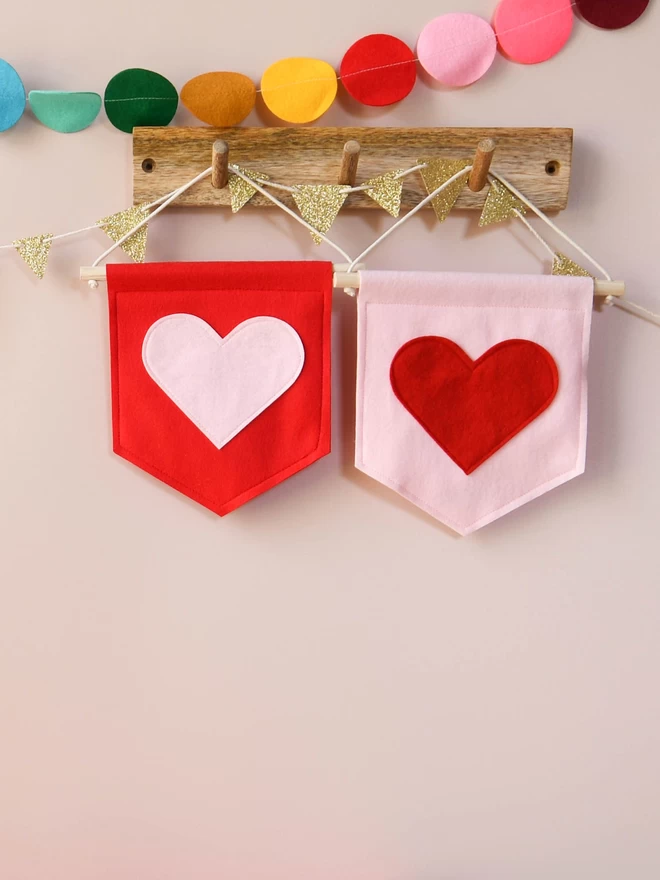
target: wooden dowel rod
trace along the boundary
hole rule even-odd
[[[341,168],[338,183],[341,185],[355,186],[360,152],[360,144],[355,140],[350,140],[345,143],[343,150]]]
[[[625,281],[608,281],[594,280],[594,295],[600,297],[612,296],[617,297],[624,297],[626,292]],[[352,287],[358,289],[360,276],[358,272],[347,272],[345,264],[335,264],[334,269],[334,286],[338,288]],[[106,281],[106,267],[101,265],[96,267],[80,267],[80,279],[87,282],[92,281]]]
[[[491,138],[486,138],[479,142],[477,148],[472,169],[469,176],[468,183],[469,189],[474,192],[480,192],[486,185],[491,164],[494,152],[496,148],[496,142]]]
[[[228,169],[229,157],[229,146],[224,140],[216,140],[213,145],[212,158],[212,168],[211,183],[214,188],[223,188],[227,186],[229,173]]]

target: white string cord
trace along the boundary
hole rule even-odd
[[[397,180],[404,178],[409,175],[425,168],[428,167],[428,163],[420,163],[408,169],[397,172],[399,173],[394,174],[392,179]],[[351,187],[351,192],[360,192],[372,190],[374,185],[365,184]]]
[[[427,163],[420,163],[408,169],[400,171],[393,175],[393,180],[398,180],[427,167]],[[292,193],[296,191],[297,187],[282,184],[268,180],[261,181],[264,187],[269,187]],[[368,191],[374,188],[371,184],[362,184],[355,186],[346,186],[346,192],[351,193]],[[236,173],[235,166],[230,166],[234,173]],[[249,182],[253,184],[253,178],[248,178]]]
[[[162,200],[160,205],[148,215],[127,233],[118,240],[95,260],[91,267],[95,267],[115,250],[119,247],[140,229],[150,222],[152,218],[156,216],[166,208],[181,195],[197,183],[212,173],[212,167],[205,170],[170,194]]]
[[[636,303],[630,301],[624,298],[614,297],[606,297],[606,305],[613,305],[654,325],[660,326],[660,314],[654,312]]]
[[[612,279],[608,272],[585,250],[580,246],[569,236],[565,233],[525,196],[504,178],[495,171],[491,171],[489,175],[489,179],[494,177],[510,190],[513,194],[540,218],[547,225],[584,257],[604,276],[605,280],[611,281]]]
[[[78,235],[92,230],[104,228],[102,223],[99,222],[73,231],[52,235],[52,241]],[[161,205],[165,200],[169,203],[175,199],[180,190],[172,190],[148,204],[142,206],[146,211]],[[268,180],[260,181],[260,185],[277,189],[291,193],[295,192],[296,187],[282,184]],[[394,179],[400,179],[426,167],[426,163],[421,163],[394,175]],[[346,186],[347,193],[366,191],[373,188],[365,184],[352,187]],[[254,186],[254,179],[246,177],[237,170],[235,166],[230,166],[233,172]],[[0,245],[0,250],[7,249],[15,249],[13,242],[8,244]],[[268,197],[260,187],[255,187],[263,194]],[[187,188],[193,184],[189,182],[183,186]],[[204,175],[208,177],[208,168]]]
[[[395,231],[399,228],[434,198],[453,183],[473,170],[471,165],[461,170],[454,175],[438,187],[395,223],[390,227],[357,257],[348,267],[349,272],[353,271],[354,267],[365,257]]]
[[[58,234],[52,236],[52,241],[58,240],[74,236],[97,229],[103,229],[104,227],[101,221],[93,224],[76,230]],[[147,210],[148,210],[159,205],[171,195],[173,191],[160,197],[154,201],[143,206]],[[10,244],[0,245],[0,250],[7,249],[15,249],[15,245],[12,243]]]
[[[258,181],[248,176],[237,166],[230,164],[229,170],[247,183],[303,226],[310,232],[320,237],[327,244],[337,251],[350,265],[349,272],[360,260],[351,261],[351,257],[338,245],[315,228],[265,189],[265,186],[271,186],[294,193],[295,188],[269,181]],[[92,263],[92,267],[96,267],[135,233],[188,189],[211,173],[212,169],[208,168],[182,186],[144,207],[148,209],[155,205],[159,206],[104,252]],[[423,207],[440,192],[461,176],[469,172],[472,166],[468,166],[441,186],[421,202],[380,238],[367,252],[377,245],[400,224]],[[426,167],[425,162],[397,173],[394,179],[399,179]],[[368,190],[372,187],[362,185],[358,187],[345,187],[347,192]],[[97,224],[89,229],[96,228]]]
[[[260,185],[258,182],[244,174],[242,171],[235,166],[231,165],[229,167],[231,171],[249,184],[273,203],[315,235],[319,236],[326,243],[332,247],[339,253],[350,263],[351,258],[344,250],[308,223],[285,204],[281,202]]]
[[[555,251],[541,235],[537,231],[520,211],[516,210],[514,213],[523,223],[529,231],[546,250],[554,260],[555,256]]]
[[[52,241],[77,235],[100,227],[100,223],[95,223],[95,224],[76,230],[59,234],[52,236]],[[0,245],[0,249],[14,249],[16,245],[12,244]]]
[[[634,302],[622,297],[606,296],[603,303],[608,306],[613,305],[654,325],[660,326],[660,314],[654,312]],[[515,211],[516,216],[523,222],[525,226],[554,259],[556,255],[554,250],[543,237],[542,237],[521,212]],[[583,253],[582,249],[577,246],[567,236],[563,236],[575,246],[577,250]],[[585,254],[595,266],[599,266],[589,256]],[[610,276],[602,270],[607,280],[611,280]]]
[[[197,183],[212,173],[212,168],[210,167],[192,179],[160,200],[161,204],[104,252],[92,263],[92,267],[96,267],[134,234],[148,223],[181,195]],[[350,262],[351,258],[343,249],[317,230],[285,205],[269,193],[257,182],[246,175],[235,166],[230,165],[230,170],[239,177],[247,182],[256,190],[299,222],[309,231],[321,237],[323,241],[335,249],[345,259]]]

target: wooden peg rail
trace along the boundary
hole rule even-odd
[[[384,172],[409,168],[426,158],[469,159],[473,165],[468,184],[459,197],[456,208],[481,210],[487,194],[487,177],[490,164],[545,212],[561,211],[567,206],[571,169],[573,134],[572,129],[536,128],[275,128],[142,127],[133,129],[134,169],[133,203],[151,202],[183,184],[211,166],[213,174],[186,192],[172,206],[229,206],[228,165],[232,163],[267,174],[275,182],[291,186],[297,184],[359,184]],[[411,174],[403,180],[402,210],[411,209],[428,195],[419,174]],[[365,192],[350,193],[342,210],[356,208],[381,209]],[[257,192],[246,207],[273,207],[269,200]],[[289,207],[295,207],[290,195],[280,190],[273,193]]]

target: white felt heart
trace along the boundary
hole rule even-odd
[[[170,398],[219,450],[287,390],[296,381],[303,367],[305,354],[301,338],[291,325],[277,318],[264,316],[252,318],[238,325],[224,339],[203,319],[189,314],[170,314],[156,321],[145,334],[142,351],[143,363],[150,376]]]

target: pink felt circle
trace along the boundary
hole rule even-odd
[[[417,46],[417,53],[420,64],[429,75],[446,85],[458,87],[468,85],[479,79],[488,71],[495,57],[497,45],[494,32],[489,23],[478,16],[466,13],[452,13],[437,17],[427,24],[419,35]]]
[[[501,50],[509,59],[522,63],[531,64],[543,62],[557,54],[569,39],[573,24],[573,3],[569,0],[502,0],[495,11],[493,23]]]

